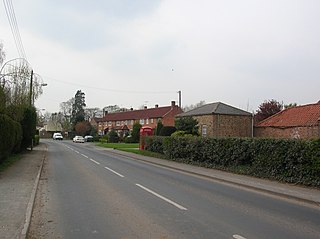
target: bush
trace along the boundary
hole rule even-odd
[[[118,143],[119,141],[119,137],[117,133],[113,128],[108,134],[108,142],[111,143]]]
[[[320,187],[320,140],[312,140],[308,141],[298,140],[267,139],[223,138],[184,137],[183,137],[149,137],[146,142],[146,149],[155,152],[164,154],[167,159],[176,160],[213,168],[218,168],[240,173],[244,173],[258,177],[269,178],[291,183],[296,183]]]
[[[163,126],[160,131],[159,135],[162,136],[169,136],[176,131],[176,128],[173,126]]]
[[[20,145],[22,137],[22,134],[21,125],[17,122],[13,120],[8,116],[3,114],[0,114],[0,161],[8,157],[12,152],[19,151],[20,149]]]

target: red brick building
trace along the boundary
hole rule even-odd
[[[176,115],[183,112],[181,108],[175,104],[175,101],[172,101],[170,106],[159,107],[157,104],[154,108],[146,108],[139,110],[134,110],[132,109],[128,111],[114,113],[110,113],[106,112],[103,118],[95,118],[91,123],[97,127],[97,130],[100,135],[106,134],[109,130],[114,129],[120,133],[124,133],[132,130],[133,125],[138,122],[143,126],[149,126],[153,128],[157,127],[157,123],[160,119],[164,126],[174,126],[174,121]]]
[[[251,113],[242,110],[226,104],[219,102],[207,104],[194,109],[184,113],[178,115],[177,117],[192,117],[198,121],[199,131],[199,135],[207,137],[252,137],[253,119]]]
[[[271,138],[306,139],[313,139],[320,138],[320,103],[315,104],[311,104],[289,108],[282,111],[262,121],[255,126],[254,133],[255,137]]]

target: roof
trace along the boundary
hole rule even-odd
[[[319,124],[320,118],[320,103],[316,103],[318,104],[311,104],[289,108],[282,111],[258,123],[256,126],[261,127],[291,127],[306,126],[310,126]]]
[[[154,108],[137,110],[133,110],[121,112],[112,113],[108,113],[98,122],[113,121],[134,120],[136,120],[150,118],[162,118],[173,109],[176,108],[182,112],[182,110],[177,106],[175,105],[173,106],[158,107]]]
[[[177,115],[177,117],[197,116],[204,115],[218,114],[221,115],[234,115],[251,116],[252,114],[248,112],[234,107],[220,102],[215,102],[217,103],[213,103],[207,104],[191,110],[187,112]]]

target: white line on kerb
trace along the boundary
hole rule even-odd
[[[121,177],[125,177],[119,173],[118,173],[115,171],[107,167],[104,168],[106,169],[117,175]]]
[[[95,164],[100,165],[100,163],[90,158],[90,161],[94,162]]]
[[[89,158],[89,157],[83,154],[81,154],[83,157],[88,158]]]
[[[165,197],[160,195],[160,194],[157,193],[139,184],[136,184],[136,186],[137,186],[152,194],[161,199],[169,203],[182,210],[188,210],[188,209],[180,205]]]
[[[244,237],[236,234],[232,236],[234,237],[232,238],[237,239],[247,239]]]

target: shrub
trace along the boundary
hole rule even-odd
[[[113,128],[108,134],[108,142],[111,143],[118,143],[119,141],[119,137],[117,133]]]
[[[258,177],[269,178],[291,183],[296,183],[320,187],[320,139],[308,141],[298,140],[268,139],[224,138],[183,137],[154,137],[147,138],[146,149],[155,152],[164,154],[166,158],[201,165],[207,167],[217,168],[244,173]]]
[[[176,128],[173,126],[163,126],[160,131],[159,135],[162,136],[169,136],[176,131]]]

